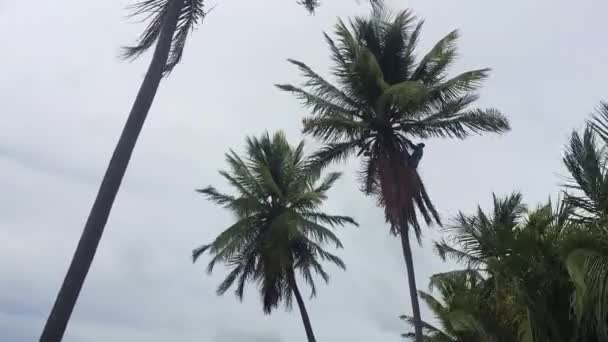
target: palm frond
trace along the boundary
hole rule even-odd
[[[476,91],[483,83],[489,75],[490,69],[486,68],[482,69],[465,72],[453,78],[438,84],[433,87],[433,97],[438,97],[445,101],[452,99],[458,98],[468,93]]]
[[[169,55],[164,70],[165,74],[170,73],[177,64],[181,61],[186,42],[189,34],[205,17],[207,13],[204,7],[204,0],[144,0],[131,6],[132,16],[141,16],[149,23],[139,38],[137,44],[133,46],[125,47],[123,51],[123,57],[130,60],[135,59],[148,50],[160,39],[163,30],[169,30],[166,34],[171,37],[171,47],[169,51]]]
[[[326,167],[333,163],[338,162],[345,161],[349,157],[355,153],[355,150],[360,142],[361,141],[346,141],[348,142],[336,143],[328,144],[317,151],[311,155],[309,167],[312,169],[321,170]]]
[[[413,74],[412,79],[422,81],[424,84],[433,85],[443,82],[449,67],[454,61],[456,56],[456,42],[459,37],[458,31],[454,30],[437,42],[427,55],[421,60]]]
[[[457,249],[453,247],[445,241],[443,241],[434,244],[434,248],[435,252],[439,255],[442,260],[452,259],[458,263],[463,262],[470,268],[474,268],[478,267],[483,264],[484,260],[480,258],[461,250]]]
[[[320,222],[329,225],[333,227],[338,226],[343,226],[349,224],[355,226],[359,226],[356,220],[348,216],[330,215],[324,213],[316,212],[309,212],[301,214],[306,218],[315,222]]]
[[[443,137],[463,139],[472,134],[480,134],[489,132],[501,134],[510,130],[510,125],[508,119],[499,111],[495,109],[477,109],[468,111],[455,113],[440,112],[420,120],[403,120],[401,126],[404,132],[421,138],[438,137]]]
[[[595,113],[590,121],[588,121],[588,125],[595,131],[605,144],[608,144],[608,102],[601,101]]]
[[[338,237],[329,229],[312,221],[304,220],[302,222],[302,228],[305,234],[311,237],[316,241],[322,244],[328,243],[333,243],[336,248],[343,248],[342,244]]]
[[[313,116],[302,119],[303,124],[304,126],[303,133],[312,135],[312,136],[328,143],[340,142],[355,137],[362,137],[368,129],[368,124],[361,121],[344,118]]]
[[[192,255],[193,263],[195,263],[201,255],[211,247],[211,245],[203,245],[197,248],[192,251]]]

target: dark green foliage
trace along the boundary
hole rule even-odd
[[[522,203],[520,194],[514,194],[502,199],[494,198],[494,205],[491,215],[479,209],[476,215],[459,214],[453,225],[446,229],[450,239],[436,244],[436,249],[442,258],[452,258],[468,267],[464,271],[476,270],[482,273],[494,293],[487,294],[488,299],[511,302],[511,308],[519,308],[512,313],[522,335],[527,334],[533,336],[533,341],[570,341],[576,335],[576,325],[570,313],[570,297],[573,291],[566,268],[561,259],[562,243],[576,227],[570,219],[572,212],[571,207],[561,203],[554,207],[550,203],[533,210],[526,210]],[[496,341],[502,334],[496,334]]]
[[[213,257],[207,267],[210,273],[218,262],[226,265],[231,271],[218,288],[218,294],[223,294],[236,283],[235,293],[239,298],[243,297],[246,282],[251,281],[256,283],[262,297],[264,312],[269,313],[282,301],[290,307],[293,289],[292,276],[297,271],[312,289],[312,297],[317,293],[312,274],[317,274],[326,282],[330,278],[320,262],[325,261],[332,263],[343,269],[346,267],[340,258],[325,250],[324,246],[328,244],[340,249],[343,245],[331,229],[346,224],[357,224],[351,217],[326,214],[318,210],[327,198],[327,192],[340,177],[340,173],[330,173],[320,180],[320,174],[309,168],[309,159],[303,155],[303,142],[293,149],[281,132],[271,137],[267,133],[260,138],[247,138],[246,158],[232,151],[225,156],[230,170],[220,172],[234,191],[234,195],[225,194],[211,187],[198,190],[210,200],[233,212],[236,222],[219,235],[212,243],[195,249],[193,255],[194,262],[206,251]]]
[[[578,209],[576,214],[579,221],[587,223],[600,222],[605,223],[608,216],[608,173],[606,167],[607,156],[606,145],[608,141],[608,104],[602,102],[596,113],[588,124],[582,135],[577,132],[573,132],[569,143],[564,154],[564,162],[571,176],[571,181],[567,186],[566,200],[572,205]]]

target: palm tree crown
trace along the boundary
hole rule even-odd
[[[318,273],[326,282],[330,278],[321,265],[321,261],[328,261],[344,269],[345,265],[340,258],[326,251],[324,245],[329,243],[340,249],[343,245],[330,228],[356,223],[351,217],[331,215],[318,211],[327,196],[327,192],[340,176],[340,173],[330,173],[319,183],[320,174],[309,169],[309,159],[303,155],[303,143],[292,149],[281,132],[271,137],[267,134],[259,138],[247,138],[247,156],[244,160],[232,151],[225,156],[231,170],[219,172],[236,191],[236,195],[224,194],[211,187],[199,190],[211,200],[233,212],[237,221],[224,231],[210,244],[202,246],[193,251],[194,260],[207,251],[213,256],[207,268],[210,273],[218,261],[227,265],[232,270],[218,288],[218,294],[223,294],[236,282],[236,295],[242,299],[245,283],[249,280],[257,282],[262,298],[264,311],[269,314],[282,300],[289,308],[295,283],[294,270],[299,272],[312,289],[312,297],[317,293],[312,273]]]
[[[336,40],[325,34],[334,62],[332,73],[338,83],[333,84],[323,78],[304,63],[294,60],[288,60],[299,68],[306,80],[302,87],[284,84],[277,87],[295,94],[313,114],[304,119],[304,132],[312,135],[328,145],[314,156],[321,166],[353,155],[362,156],[361,175],[364,193],[378,195],[381,203],[386,209],[387,218],[393,225],[394,232],[398,232],[397,224],[405,209],[410,224],[419,232],[414,204],[428,222],[439,219],[415,170],[419,157],[412,162],[416,149],[420,149],[425,145],[415,145],[409,140],[415,138],[446,137],[463,139],[473,133],[492,132],[502,133],[510,128],[507,120],[497,109],[476,109],[469,106],[478,99],[476,91],[487,77],[490,69],[469,71],[452,78],[448,78],[448,70],[456,58],[457,30],[442,38],[421,60],[416,60],[415,53],[423,22],[417,21],[410,11],[402,11],[393,17],[387,14],[381,5],[376,5],[370,18],[355,18],[348,26],[340,20],[335,29]]]
[[[181,60],[187,39],[189,34],[205,17],[207,13],[204,0],[144,0],[130,6],[131,15],[135,17],[142,17],[148,22],[147,26],[140,36],[136,45],[125,47],[123,53],[123,57],[127,59],[135,59],[145,52],[150,49],[159,38],[164,24],[168,20],[168,16],[171,15],[170,6],[174,4],[180,6],[177,2],[181,2],[181,6],[179,10],[177,25],[173,33],[168,58],[165,65],[165,74],[170,73],[173,69]]]

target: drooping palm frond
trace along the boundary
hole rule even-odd
[[[204,0],[144,0],[130,6],[131,15],[135,17],[142,17],[144,21],[148,22],[147,26],[141,34],[136,45],[125,47],[123,53],[123,57],[127,59],[135,59],[152,47],[159,38],[164,27],[168,21],[173,20],[170,16],[177,15],[177,22],[174,29],[173,27],[171,47],[168,60],[164,68],[166,74],[170,73],[173,69],[181,60],[188,36],[205,17],[207,13]]]
[[[330,278],[321,263],[328,262],[345,269],[345,263],[337,256],[325,250],[324,246],[330,243],[339,249],[343,246],[332,228],[348,224],[358,225],[351,217],[323,213],[319,209],[327,198],[327,193],[339,178],[340,173],[330,173],[322,179],[319,170],[310,167],[310,157],[304,156],[302,142],[294,148],[289,144],[284,134],[280,132],[272,136],[267,133],[260,138],[246,138],[246,156],[242,157],[232,151],[225,156],[230,170],[219,172],[237,194],[225,194],[210,186],[198,191],[217,204],[235,213],[237,221],[221,233],[209,244],[201,246],[193,251],[194,262],[207,251],[212,257],[206,269],[211,273],[217,263],[225,264],[230,270],[223,282],[218,286],[217,293],[221,295],[231,288],[236,286],[235,293],[239,299],[243,297],[245,283],[256,282],[262,298],[264,312],[269,313],[282,302],[290,308],[294,283],[293,272],[298,272],[311,287],[313,296],[317,292],[312,274],[317,274],[326,282]]]
[[[588,223],[607,220],[608,210],[608,174],[606,167],[608,156],[606,149],[606,142],[600,144],[597,138],[603,141],[606,123],[606,114],[603,102],[601,107],[581,135],[577,132],[573,132],[568,145],[565,150],[563,161],[571,177],[570,182],[566,185],[571,191],[566,192],[565,198],[568,203],[577,209],[576,214],[580,222]]]
[[[459,37],[459,32],[455,29],[435,44],[435,46],[425,55],[419,63],[412,76],[413,79],[421,80],[425,84],[437,84],[443,82],[448,68],[455,60],[457,52],[456,46],[456,42]]]
[[[411,120],[405,119],[400,121],[402,129],[406,130],[410,135],[424,139],[432,137],[453,138],[464,139],[473,134],[480,134],[490,131],[500,133],[507,132],[510,128],[508,121],[497,109],[475,109],[474,110],[455,113],[447,111],[442,111],[419,120]]]
[[[588,125],[595,131],[605,144],[608,144],[608,102],[601,101],[590,121],[588,121]]]
[[[424,334],[423,341],[428,342],[458,342],[455,338],[444,332],[440,329],[427,322],[422,321]],[[415,322],[412,316],[402,315],[401,314],[400,319],[404,320],[409,326],[413,327]],[[403,333],[402,337],[406,338],[412,341],[415,341],[415,332],[409,332],[407,333]]]

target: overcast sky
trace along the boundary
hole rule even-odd
[[[133,157],[99,249],[67,331],[65,342],[149,341],[268,342],[305,341],[299,312],[280,309],[270,316],[263,315],[257,292],[250,286],[242,304],[230,292],[219,298],[214,291],[225,270],[220,268],[210,277],[204,272],[205,264],[191,265],[191,249],[209,241],[230,223],[231,217],[192,190],[211,184],[227,190],[216,171],[224,167],[223,155],[230,147],[241,149],[245,135],[284,129],[294,144],[300,139],[300,120],[305,113],[294,98],[275,89],[272,84],[302,80],[285,58],[299,58],[326,76],[330,66],[328,50],[322,38],[322,30],[331,31],[336,19],[369,12],[364,0],[325,0],[316,16],[310,16],[292,0],[215,0],[216,8],[190,38],[183,62],[162,84]],[[17,342],[37,340],[68,265],[108,161],[147,66],[148,57],[129,64],[118,60],[119,47],[134,41],[142,26],[125,20],[127,0],[87,0],[39,1],[0,0],[0,128],[0,341]],[[413,0],[388,2],[396,10],[410,5],[425,21],[420,54],[453,28],[461,29],[460,58],[453,72],[482,67],[494,68],[491,78],[483,90],[480,105],[499,108],[512,119],[513,131],[504,137],[489,136],[460,141],[429,141],[419,170],[445,220],[459,211],[489,204],[492,192],[504,194],[521,189],[528,203],[535,203],[556,194],[564,175],[560,160],[562,148],[573,128],[579,128],[588,114],[604,96],[608,77],[605,15],[608,4],[600,1],[510,0]],[[397,316],[409,312],[407,284],[398,240],[392,237],[374,200],[359,193],[351,171],[331,192],[326,211],[355,216],[362,226],[339,231],[346,249],[339,252],[349,267],[347,273],[331,268],[330,286],[320,286],[317,299],[306,301],[318,341],[398,341],[405,328]],[[423,247],[414,251],[419,288],[426,288],[428,276],[454,266],[442,263],[429,248],[438,231],[427,231]]]

